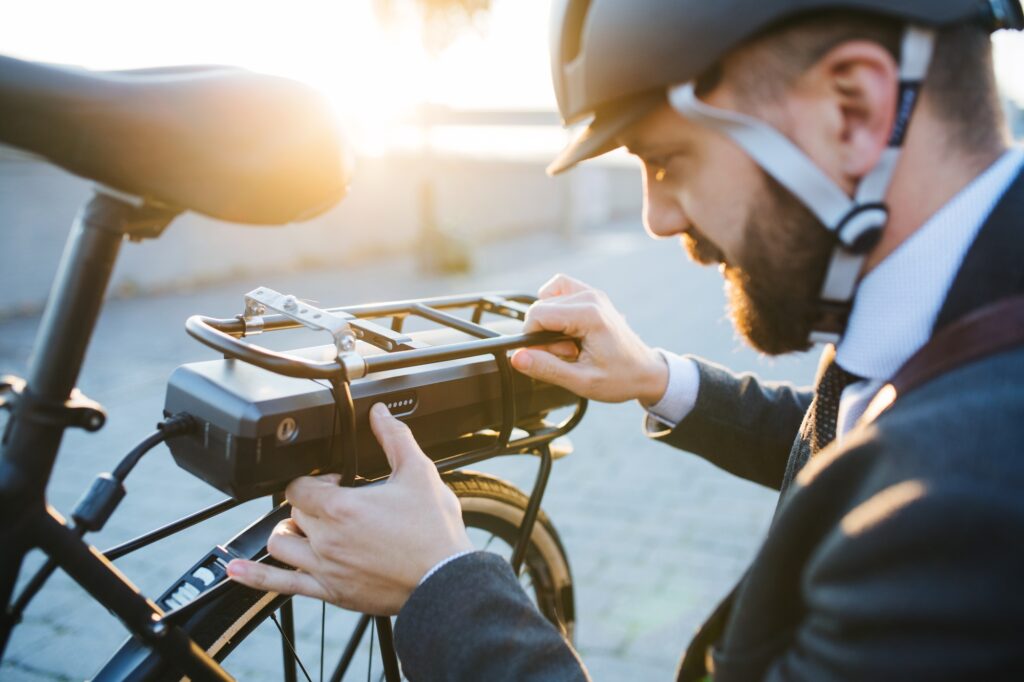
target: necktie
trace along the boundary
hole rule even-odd
[[[814,455],[835,440],[840,398],[844,389],[851,384],[861,380],[859,376],[852,374],[841,367],[833,357],[825,369],[816,388],[814,397],[808,414],[810,442],[810,454]]]
[[[819,365],[812,402],[806,414],[790,454],[781,487],[780,504],[795,477],[812,456],[816,454],[835,439],[840,396],[845,388],[861,378],[846,371],[835,362],[835,347],[827,346],[822,355]]]

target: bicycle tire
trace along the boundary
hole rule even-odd
[[[240,586],[224,594],[181,626],[195,643],[219,662],[224,660],[248,635],[292,597],[261,592]],[[573,584],[567,555],[557,531],[542,509],[538,514],[524,562],[524,572],[531,578],[535,603],[542,614],[557,627],[569,641],[573,642],[575,619]],[[472,471],[458,471],[443,475],[446,482],[460,500],[467,528],[476,528],[491,533],[510,545],[514,545],[529,497],[512,484],[494,476]],[[139,682],[178,680],[182,677],[147,647],[133,638],[128,638],[94,677],[94,682],[128,681]]]

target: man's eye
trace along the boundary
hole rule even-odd
[[[667,154],[648,159],[647,163],[653,168],[658,169],[667,167],[676,155],[677,154]]]

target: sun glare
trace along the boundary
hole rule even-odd
[[[409,122],[419,105],[429,103],[472,108],[553,108],[546,63],[547,3],[495,0],[484,32],[471,30],[459,36],[447,50],[435,56],[424,48],[418,14],[401,11],[385,24],[370,0],[306,0],[296,3],[262,0],[179,0],[173,3],[140,3],[134,0],[36,0],[7,8],[0,30],[1,51],[14,56],[99,69],[118,69],[173,64],[215,63],[232,65],[294,78],[311,84],[329,96],[361,154],[376,154],[411,144]]]
[[[444,51],[433,53],[423,46],[423,32],[412,0],[393,0],[393,5],[403,9],[385,23],[371,0],[305,0],[288,4],[275,0],[179,0],[172,2],[139,2],[135,0],[35,0],[7,6],[0,28],[0,51],[18,57],[104,69],[117,69],[174,64],[216,63],[234,65],[293,78],[309,83],[329,96],[359,153],[373,155],[424,144],[413,115],[421,104],[432,104],[464,109],[514,110],[518,109],[553,110],[555,106],[548,68],[548,3],[541,0],[494,0],[479,29],[463,30]],[[1024,35],[1004,33],[995,37],[997,71],[1005,93],[1024,104]],[[516,152],[522,145],[492,138],[478,153]],[[534,135],[532,143],[554,153],[563,137],[550,144],[543,135]]]

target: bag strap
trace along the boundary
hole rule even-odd
[[[944,328],[906,362],[873,399],[864,415],[864,422],[871,422],[891,407],[896,400],[946,373],[975,361],[1024,344],[1024,295],[1018,295],[997,301],[968,314]]]

